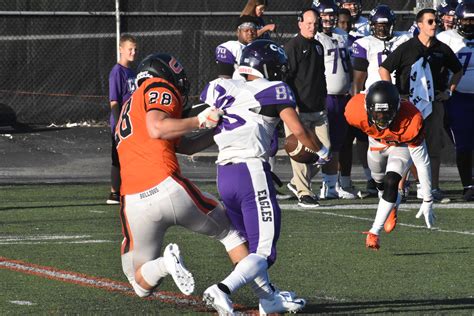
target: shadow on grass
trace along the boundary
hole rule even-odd
[[[47,205],[27,206],[22,206],[2,207],[0,208],[0,212],[3,211],[19,210],[32,209],[38,209],[45,208],[49,209],[54,208],[75,207],[83,207],[98,206],[102,206],[119,207],[119,205],[108,205],[104,203],[89,203],[79,204],[75,203],[77,204],[69,204],[51,205]]]
[[[454,251],[433,252],[423,252],[405,253],[395,253],[392,255],[397,256],[426,256],[433,255],[446,254],[450,254],[457,253],[455,254],[466,253],[471,253],[468,251],[458,251],[452,250]]]
[[[50,127],[29,125],[20,123],[14,123],[11,128],[5,127],[0,127],[0,134],[21,134],[28,133],[45,132],[49,132],[68,129],[70,128],[65,127]]]
[[[407,312],[411,313],[415,312],[420,313],[450,311],[474,310],[474,298],[459,298],[455,299],[436,299],[414,300],[390,300],[366,302],[341,302],[322,304],[308,304],[302,312],[303,313],[341,313],[343,314],[352,313],[361,314],[384,313]]]

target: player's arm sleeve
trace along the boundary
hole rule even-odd
[[[121,102],[122,98],[121,99],[122,94],[121,90],[121,86],[119,82],[120,78],[117,72],[113,70],[112,70],[109,76],[109,102],[115,101],[119,103]]]
[[[153,82],[146,87],[144,91],[144,101],[145,111],[147,112],[155,110],[163,111],[171,116],[176,111],[178,106],[180,103],[180,97],[177,91],[170,85],[166,83],[162,82]]]
[[[222,45],[218,45],[216,49],[215,54],[215,58],[217,65],[217,71],[218,76],[222,76],[226,77],[231,78],[234,71],[234,65],[236,62],[235,57],[229,49]]]
[[[222,79],[218,79],[208,83],[202,91],[200,95],[200,101],[207,104],[211,106],[214,105],[214,96],[216,83],[220,80],[224,80]]]
[[[431,177],[431,172],[430,161],[427,150],[426,146],[426,142],[423,140],[421,144],[415,147],[409,146],[408,148],[413,161],[417,169],[418,173],[418,177],[421,185],[421,189],[423,193],[423,197],[426,202],[432,200],[432,195],[431,188],[432,190]]]
[[[352,61],[353,69],[358,71],[362,71],[366,72],[368,67],[369,63],[367,59],[367,51],[359,42],[359,40],[357,40],[353,43],[352,48]]]

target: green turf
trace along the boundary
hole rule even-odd
[[[376,204],[376,198],[354,202],[342,201],[322,202],[322,205],[354,203],[353,208],[306,211],[283,209],[282,230],[278,246],[278,261],[270,271],[272,280],[281,288],[294,290],[309,301],[304,313],[359,314],[384,313],[425,314],[472,314],[474,307],[473,209],[448,209],[436,204],[437,226],[440,231],[399,225],[395,231],[381,236],[381,250],[376,252],[365,249],[362,231],[369,230],[376,208],[360,208],[356,204]],[[82,185],[26,185],[0,187],[1,214],[0,225],[0,256],[33,264],[125,282],[120,262],[121,229],[118,214],[119,207],[103,205],[108,190],[105,184]],[[150,314],[159,313],[163,315],[197,313],[194,308],[154,300],[146,300],[116,292],[76,285],[0,268],[0,314]],[[188,267],[194,274],[197,281],[195,295],[199,296],[206,287],[223,278],[232,268],[219,242],[178,228],[171,228],[164,243],[175,242],[179,244]],[[251,309],[257,309],[257,301],[249,290],[245,288],[233,295],[234,302]],[[84,236],[79,240],[104,240],[100,243],[66,243],[62,240],[40,240],[42,235]],[[399,213],[399,223],[421,226],[424,221],[415,218],[414,209]],[[171,279],[165,279],[159,290],[179,293]],[[449,189],[452,199],[459,203],[456,183],[444,183],[443,188]],[[30,243],[5,241],[7,236],[31,237]],[[200,185],[205,190],[215,193],[215,184]],[[35,305],[21,306],[10,301],[28,301]],[[334,215],[351,215],[359,218],[340,217]],[[295,204],[294,200],[283,204]],[[413,198],[409,202],[418,203]]]

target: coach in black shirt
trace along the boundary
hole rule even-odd
[[[284,46],[286,52],[288,56],[289,66],[289,73],[286,81],[293,91],[295,96],[300,119],[307,128],[314,130],[319,139],[326,148],[330,148],[329,133],[325,101],[327,95],[324,62],[324,50],[322,44],[313,38],[318,30],[318,22],[319,18],[317,12],[311,9],[307,9],[302,11],[298,16],[298,26],[300,31],[298,35],[287,42]],[[291,160],[293,172],[293,177],[287,187],[299,198],[298,206],[309,208],[317,207],[319,205],[314,193],[311,190],[311,178],[316,174],[318,169],[314,166],[310,164],[302,164]],[[285,127],[285,131],[287,135],[291,132]]]
[[[293,90],[300,113],[315,112],[319,112],[325,110],[325,101],[327,93],[326,86],[324,59],[324,50],[322,45],[319,41],[315,40],[314,36],[317,31],[317,25],[314,26],[312,21],[318,19],[316,12],[311,9],[307,9],[300,14],[298,23],[300,30],[297,36],[288,41],[284,46],[289,62],[289,71],[287,83]]]
[[[412,66],[421,58],[423,62],[429,64],[433,81],[434,97],[432,104],[432,113],[425,116],[425,131],[428,150],[431,162],[433,198],[438,201],[443,198],[439,185],[440,156],[447,139],[443,126],[444,114],[444,108],[443,101],[447,100],[455,89],[462,76],[462,66],[451,48],[435,38],[436,30],[436,11],[432,9],[422,9],[416,16],[417,25],[420,31],[418,35],[404,43],[388,56],[379,69],[382,80],[391,81],[390,74],[395,71],[396,83],[401,95],[412,97],[414,104],[417,100],[413,94],[416,89],[418,81],[417,76],[412,70]],[[450,82],[448,70],[453,73]]]

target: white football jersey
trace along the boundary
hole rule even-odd
[[[473,59],[474,51],[474,40],[469,40],[460,35],[456,30],[448,30],[450,31],[445,31],[438,34],[437,37],[440,41],[446,44],[451,48],[458,58],[461,63],[463,67],[463,75],[455,90],[464,93],[474,93],[474,57]]]
[[[394,51],[397,47],[411,38],[410,34],[406,32],[394,32],[393,37],[388,41],[381,40],[371,35],[357,40],[353,43],[352,50],[352,57],[366,59],[369,63],[367,73],[368,76],[364,86],[367,88],[375,82],[381,80],[378,70],[382,62],[387,58],[388,54]],[[392,82],[395,83],[394,73],[392,76]]]
[[[343,95],[349,92],[350,86],[350,65],[348,64],[350,61],[350,55],[347,42],[348,38],[345,32],[337,28],[329,36],[323,32],[319,32],[315,35],[315,39],[319,41],[323,45],[324,49],[325,73],[327,85],[327,93],[330,95]]]
[[[262,107],[282,104],[296,106],[294,95],[290,88],[284,83],[280,81],[269,81],[265,79],[260,79],[249,81],[226,79],[219,78],[209,83],[201,94],[200,99],[207,104],[214,106],[224,111],[224,115],[216,130],[217,132],[214,139],[219,149],[217,164],[236,163],[244,162],[254,159],[268,161],[274,130],[280,119],[279,117],[270,117],[259,114]]]
[[[358,20],[354,23],[353,30],[352,30],[348,33],[358,39],[370,35],[370,25],[368,19],[362,16],[360,16]]]

